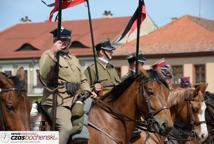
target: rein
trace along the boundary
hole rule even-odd
[[[192,128],[190,129],[194,129],[194,127],[200,125],[204,123],[206,123],[206,121],[203,121],[195,122],[192,117],[193,115],[193,113],[191,101],[199,102],[203,102],[198,100],[192,99],[188,99],[184,101],[188,102],[187,103],[188,111],[188,118],[189,124],[190,124]],[[174,135],[169,133],[169,135],[167,136],[171,136],[166,138],[168,139],[166,140],[170,140],[185,141],[190,141],[195,140],[199,137],[196,135],[194,137],[193,133],[189,132],[187,133],[183,128],[179,127],[182,131],[183,132],[179,131],[178,134],[179,135],[181,133],[183,133],[189,136],[187,137],[189,138],[178,138]]]
[[[164,107],[159,110],[155,112],[152,111],[151,105],[149,100],[149,96],[146,95],[149,93],[145,90],[144,85],[144,84],[150,81],[154,81],[153,79],[149,79],[145,81],[142,81],[140,84],[140,88],[139,92],[144,96],[148,111],[148,115],[150,115],[144,121],[140,120],[136,120],[132,118],[131,118],[124,114],[117,111],[111,107],[111,106],[99,99],[95,99],[96,104],[105,111],[110,114],[116,119],[118,119],[122,121],[125,126],[125,122],[132,122],[136,124],[138,128],[145,131],[145,130],[151,132],[156,133],[154,132],[158,131],[157,121],[153,117],[162,111],[170,108]],[[121,143],[119,140],[106,132],[106,131],[98,127],[91,122],[89,122],[89,125],[107,136],[108,137],[117,143]],[[147,94],[143,94],[145,91]],[[154,130],[150,130],[153,128],[154,128]]]
[[[56,92],[58,89],[64,87],[63,85],[57,84],[59,85],[55,88],[50,88],[48,85],[48,83],[47,85],[45,81],[39,73],[38,72],[38,78],[42,85],[43,85],[43,89],[44,88],[48,91],[52,93]]]
[[[21,89],[13,88],[0,88],[0,93],[2,93],[12,91],[27,91],[25,89]]]
[[[166,109],[170,109],[169,108],[164,106],[164,107],[159,110],[155,112],[153,111],[151,107],[151,103],[149,101],[149,97],[150,96],[146,95],[150,93],[144,88],[144,86],[145,84],[150,81],[157,81],[160,79],[151,79],[147,78],[149,79],[144,80],[141,82],[140,93],[144,93],[146,92],[147,94],[144,94],[143,95],[145,99],[146,104],[148,111],[148,117],[145,117],[145,121],[146,121],[148,125],[147,124],[147,128],[148,130],[149,128],[150,132],[153,127],[156,133],[157,131],[159,134],[158,127],[158,123],[155,119],[154,116],[161,112],[162,111]],[[163,84],[162,82],[159,83]]]

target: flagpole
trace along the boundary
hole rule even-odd
[[[53,100],[52,115],[52,123],[51,130],[53,131],[57,130],[55,129],[56,127],[56,118],[57,108],[56,110],[57,104],[57,90],[56,90],[53,95]],[[60,40],[61,28],[61,23],[62,19],[61,21],[62,13],[62,0],[59,0],[58,7],[58,20],[57,35],[57,40]],[[56,57],[57,60],[55,69],[56,75],[54,85],[55,83],[55,88],[59,87],[58,86],[59,69],[59,53],[61,52],[57,52]]]
[[[95,66],[96,78],[96,82],[99,82],[98,67],[97,68],[96,54],[94,40],[93,30],[92,25],[91,14],[90,9],[89,0],[86,0],[88,9],[88,14],[89,22],[91,37],[92,46],[93,50],[93,57]]]
[[[140,35],[140,28],[141,24],[142,10],[142,5],[143,1],[141,0],[139,0],[138,8],[138,12],[137,27],[137,34],[136,49],[136,73],[138,73],[138,68],[139,62],[138,61],[139,49]]]

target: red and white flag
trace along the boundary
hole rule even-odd
[[[75,6],[84,2],[86,2],[86,0],[63,0],[62,7],[62,9],[64,9]],[[52,21],[53,14],[58,11],[59,6],[58,3],[59,5],[59,0],[55,0],[55,4],[53,10],[50,12],[49,21]]]

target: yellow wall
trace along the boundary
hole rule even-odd
[[[208,87],[207,90],[211,92],[214,92],[214,63],[207,63],[206,66],[206,82],[208,83]]]
[[[171,65],[182,65],[183,67],[183,71],[184,71],[183,75],[186,76],[190,77],[190,82],[194,84],[194,74],[193,69],[194,71],[194,65],[197,64],[205,64],[206,70],[206,82],[208,83],[208,87],[207,90],[213,92],[214,92],[214,57],[189,57],[187,58],[166,58],[166,62]],[[114,60],[113,64],[114,63],[119,66],[119,65],[123,65],[121,67],[121,75],[125,74],[127,71],[128,65],[127,60]],[[151,65],[160,59],[147,59],[147,60],[144,66],[145,69],[149,69]],[[125,67],[126,65],[126,69]]]
[[[183,72],[184,75],[182,76],[189,77],[190,77],[190,82],[193,83],[193,65],[191,64],[184,64],[183,66],[183,70],[184,74]]]

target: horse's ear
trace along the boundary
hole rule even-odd
[[[201,92],[203,95],[206,91],[206,89],[208,85],[207,83],[201,83],[200,85],[196,86],[195,91],[195,93]]]
[[[23,67],[20,67],[17,71],[16,76],[19,80],[21,82],[17,83],[16,82],[16,86],[22,88],[22,89],[26,89],[27,87],[27,77],[25,71]]]
[[[200,91],[204,94],[206,91],[206,89],[208,85],[207,83],[203,83],[199,85],[199,91]]]
[[[17,71],[16,76],[18,77],[20,81],[25,81],[26,83],[26,76],[25,71],[23,67],[20,67]]]

